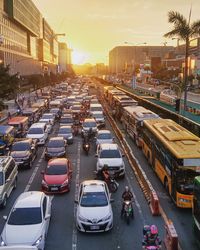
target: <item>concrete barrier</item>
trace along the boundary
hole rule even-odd
[[[165,226],[165,234],[164,243],[167,250],[177,250],[179,249],[178,242],[178,236],[174,227],[173,223],[170,220]]]
[[[153,216],[158,216],[160,215],[160,211],[159,206],[160,208],[159,201],[158,197],[155,191],[152,191],[151,193],[150,208]]]

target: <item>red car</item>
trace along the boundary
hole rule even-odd
[[[42,191],[48,194],[62,193],[70,191],[70,184],[72,176],[72,171],[71,162],[66,158],[55,158],[57,159],[52,159],[48,162],[47,166],[44,171],[42,171],[43,176],[42,185]]]

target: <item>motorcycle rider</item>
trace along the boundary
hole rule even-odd
[[[90,145],[89,142],[89,137],[87,133],[85,134],[84,134],[83,138],[83,142],[82,144],[83,150],[86,144]]]
[[[128,185],[127,187],[126,185],[125,190],[122,195],[123,202],[121,212],[121,217],[123,215],[124,211],[125,201],[133,201],[133,195],[131,191],[130,192]],[[132,207],[132,202],[131,205]]]
[[[158,235],[158,230],[156,225],[152,225],[148,228],[149,229],[144,231],[144,228],[143,231],[144,236],[143,245],[146,246],[159,246],[161,245],[161,241]]]
[[[105,182],[107,182],[109,180],[110,176],[109,172],[108,165],[105,164],[103,167],[101,173],[102,171],[102,177]]]

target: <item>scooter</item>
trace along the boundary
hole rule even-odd
[[[83,142],[83,149],[85,152],[87,156],[89,153],[90,147],[90,143],[89,142],[85,142],[84,144]]]
[[[130,220],[131,217],[133,220],[134,216],[132,202],[129,200],[124,200],[123,203],[123,209],[122,216],[126,221],[129,226]]]
[[[110,177],[106,178],[103,176],[105,182],[106,182],[111,193],[113,193],[117,191],[119,185],[115,179],[114,177],[114,173],[111,171],[109,171],[109,176]]]

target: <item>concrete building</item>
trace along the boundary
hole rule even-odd
[[[0,0],[0,63],[6,65],[10,65],[10,73],[13,74],[18,72],[22,76],[34,74],[41,74],[53,72],[54,73],[58,73],[58,45],[57,36],[35,5],[31,0]]]
[[[58,64],[59,66],[59,70],[60,74],[62,72],[70,72],[71,70],[71,49],[69,48],[68,47],[66,43],[59,43],[59,60]]]
[[[167,52],[168,53],[174,50],[174,46],[120,46],[113,48],[109,53],[109,69],[111,74],[115,74],[124,73],[125,69],[128,65],[134,65],[132,66],[139,64],[143,64],[151,59],[151,57],[159,57],[164,58]]]

